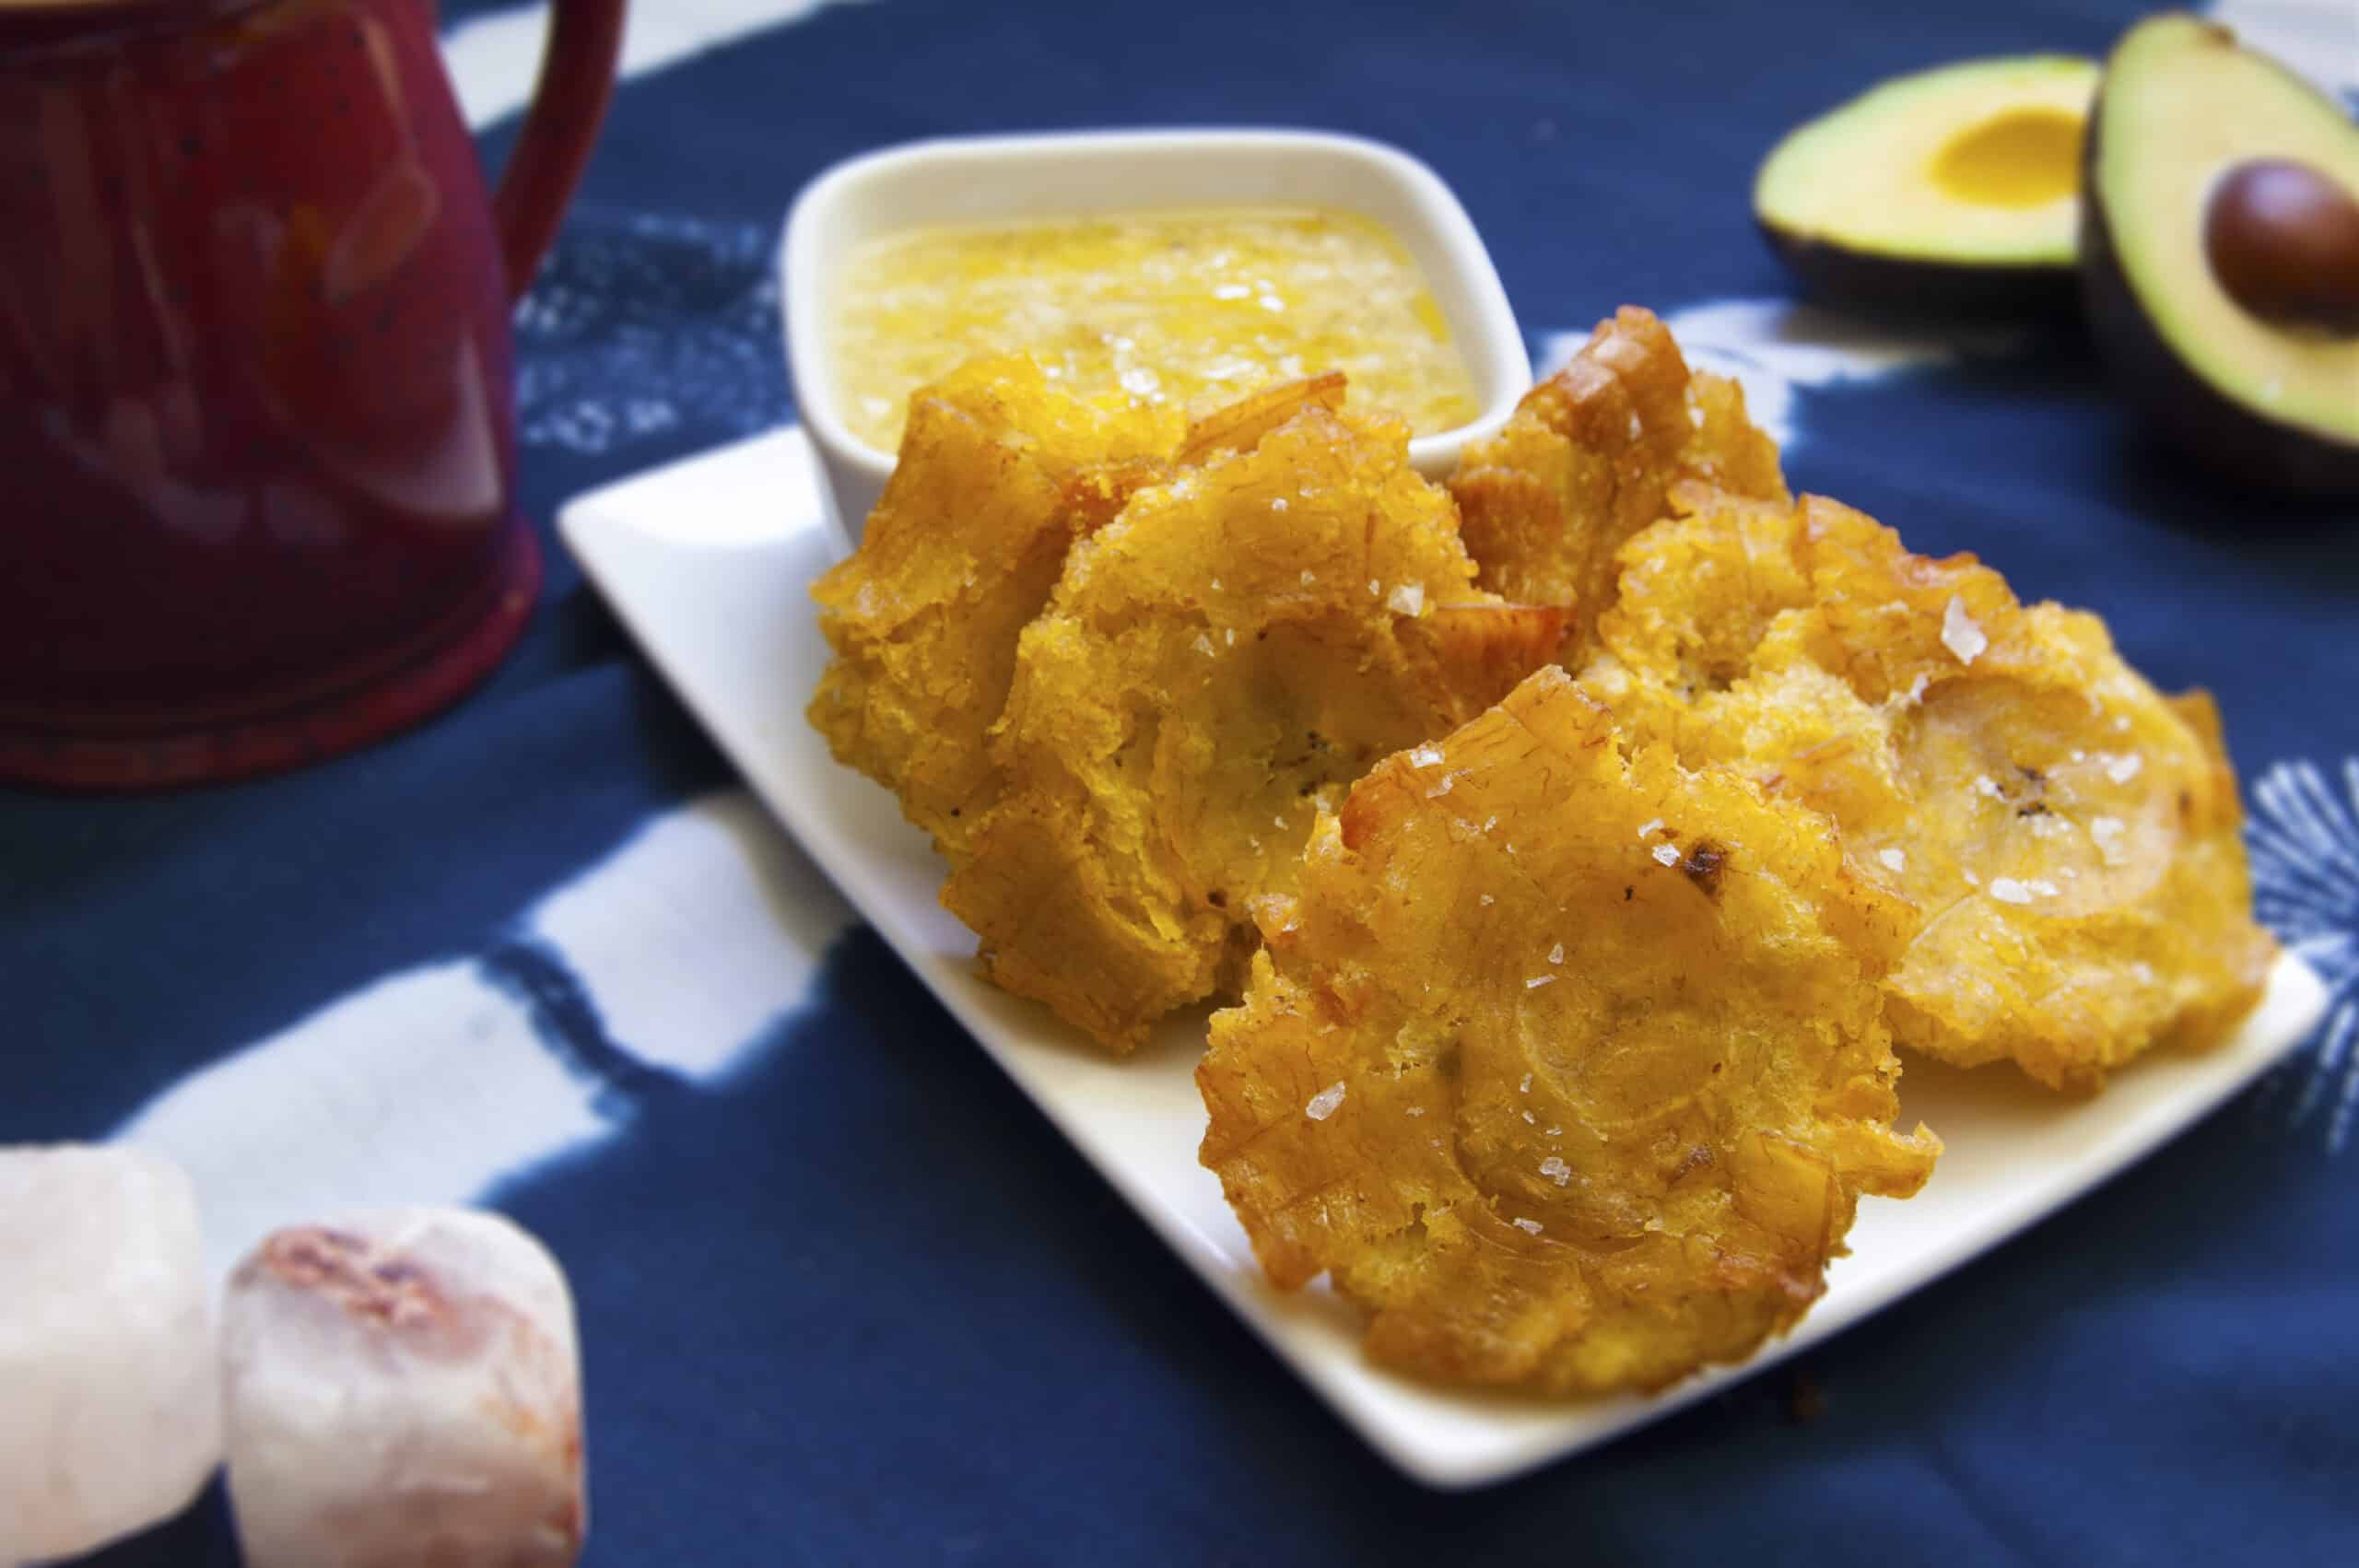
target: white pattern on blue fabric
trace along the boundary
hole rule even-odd
[[[2246,829],[2258,918],[2315,968],[2330,988],[2330,1011],[2314,1044],[2290,1065],[2303,1073],[2302,1087],[2290,1114],[2295,1126],[2326,1109],[2328,1150],[2337,1153],[2345,1146],[2359,1106],[2359,756],[2343,760],[2340,792],[2327,771],[2312,761],[2280,762],[2260,776],[2252,788],[2254,809]]]
[[[477,963],[461,959],[385,976],[187,1075],[155,1096],[114,1135],[171,1157],[188,1170],[203,1211],[208,1263],[217,1281],[271,1229],[345,1212],[405,1203],[466,1200],[500,1178],[564,1150],[583,1148],[612,1133],[616,1123],[592,1083],[539,1039],[529,1010],[488,982]]]
[[[523,444],[597,456],[655,437],[713,445],[760,431],[787,418],[791,401],[784,372],[771,233],[761,227],[653,214],[610,214],[592,209],[575,215],[517,314],[519,434]]]
[[[774,1023],[802,1003],[827,949],[854,919],[847,906],[749,794],[732,790],[656,815],[611,854],[534,902],[507,930],[484,934],[479,955],[389,974],[176,1081],[125,1122],[114,1136],[171,1155],[191,1172],[205,1218],[208,1259],[217,1280],[270,1229],[338,1212],[395,1203],[470,1201],[555,1157],[588,1149],[628,1125],[634,1106],[617,1079],[633,1073],[719,1082],[771,1036]],[[602,1036],[595,1060],[559,1035],[544,1004],[513,986],[512,949],[521,941],[549,955]]]
[[[2350,0],[2221,0],[2208,8],[2211,18],[2232,29],[2241,43],[2283,62],[2355,111],[2359,111],[2359,20],[2355,20]]]
[[[443,38],[442,51],[463,113],[469,126],[480,128],[522,108],[528,100],[544,52],[549,15],[546,4],[534,4],[466,19]],[[625,80],[670,66],[760,30],[802,20],[832,0],[657,0],[628,8],[617,71]]]

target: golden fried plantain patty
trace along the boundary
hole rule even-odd
[[[1133,488],[1162,475],[1183,439],[1184,420],[1121,399],[1082,399],[1058,386],[1027,358],[978,360],[913,395],[898,462],[855,554],[820,577],[811,590],[834,656],[806,712],[839,760],[895,790],[909,819],[933,836],[944,854],[957,854],[975,816],[998,796],[984,737],[1004,706],[1020,630],[1044,607],[1073,543],[1114,515]]]
[[[1659,1387],[1708,1363],[1735,1360],[1795,1322],[1819,1293],[1862,1193],[1909,1196],[1931,1172],[1939,1140],[1893,1131],[1897,1075],[1874,978],[1905,933],[1906,909],[1853,872],[1815,816],[1728,769],[1685,770],[1661,746],[1624,757],[1610,714],[1552,667],[1453,734],[1386,759],[1312,832],[1297,891],[1256,905],[1264,940],[1243,1006],[1217,1013],[1197,1078],[1211,1117],[1203,1148],[1273,1282],[1292,1290],[1322,1272],[1370,1315],[1365,1346],[1375,1359],[1433,1378],[1569,1393]]]
[[[2165,698],[2118,657],[2101,619],[2048,603],[2022,606],[2001,576],[1965,555],[1937,561],[1909,553],[1892,531],[1842,505],[1812,496],[1790,507],[1686,485],[1674,497],[1684,516],[1637,534],[1619,552],[1620,584],[1581,687],[1614,710],[1628,746],[1666,746],[1689,766],[1726,765],[1832,819],[1851,872],[1907,903],[1911,939],[1884,982],[1888,1019],[1900,1044],[1966,1066],[2005,1059],[2053,1088],[2096,1088],[2112,1069],[2159,1045],[2216,1043],[2259,998],[2275,947],[2253,920],[2235,781],[2208,696]]]
[[[1565,657],[1575,663],[1588,652],[1598,616],[1610,605],[1617,579],[1613,554],[1631,535],[1668,514],[1668,489],[1682,480],[1706,480],[1731,493],[1781,500],[1787,495],[1775,444],[1747,418],[1741,387],[1719,376],[1691,370],[1667,327],[1649,311],[1626,305],[1604,322],[1566,368],[1532,387],[1497,433],[1467,448],[1449,486],[1461,510],[1463,537],[1480,567],[1479,585],[1520,602],[1570,605],[1576,611]]]

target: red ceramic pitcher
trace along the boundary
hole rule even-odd
[[[497,195],[489,198],[439,54],[432,0],[0,0],[0,778],[77,787],[135,787],[250,775],[346,749],[438,709],[494,667],[522,628],[540,578],[534,532],[515,509],[511,308],[544,252],[585,160],[612,87],[625,0],[558,0],[538,89]]]

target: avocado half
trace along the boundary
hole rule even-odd
[[[2165,14],[2133,26],[2113,51],[2087,142],[2082,276],[2090,329],[2126,392],[2147,408],[2185,452],[2235,476],[2284,489],[2359,489],[2359,130],[2333,101],[2281,65],[2240,47],[2227,29],[2183,14]]]
[[[2070,306],[2077,294],[2074,281],[2083,127],[2099,76],[2095,62],[2076,56],[2032,55],[1971,61],[1894,78],[1787,135],[1765,158],[1753,186],[1755,219],[1772,249],[1813,290],[1833,297],[1915,310],[2009,310]]]

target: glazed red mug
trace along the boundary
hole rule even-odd
[[[0,778],[62,787],[137,787],[250,775],[347,749],[439,709],[495,667],[522,628],[540,579],[534,533],[517,509],[511,310],[546,248],[588,155],[613,85],[625,0],[557,0],[540,82],[496,195],[488,195],[438,49],[433,0],[0,0]]]

